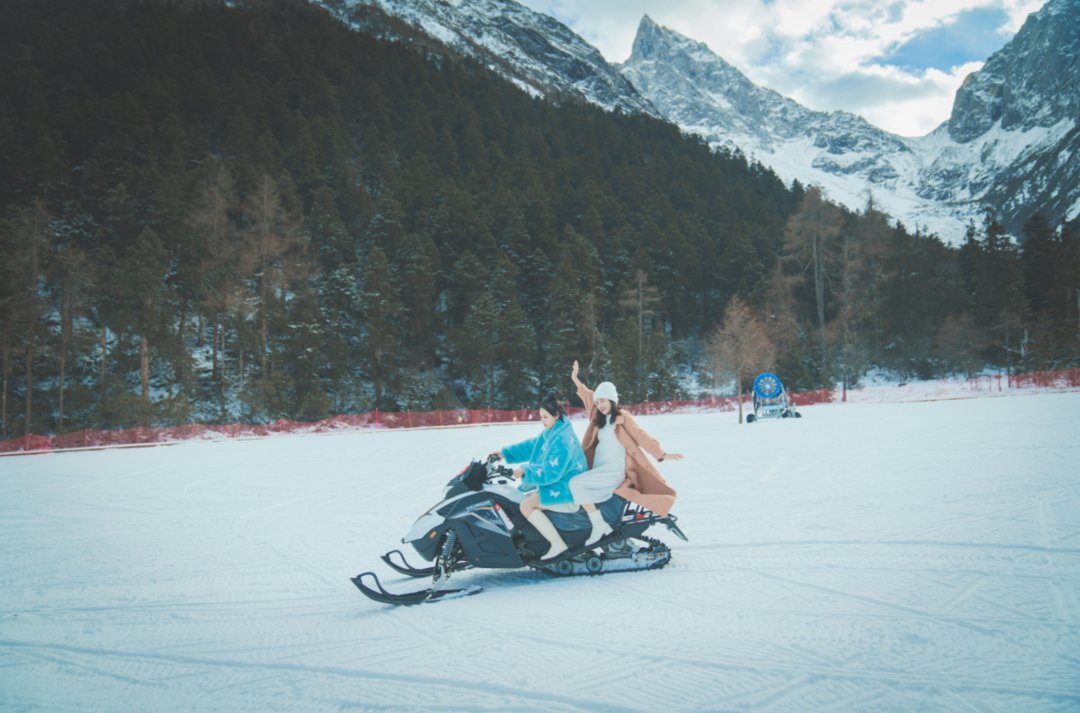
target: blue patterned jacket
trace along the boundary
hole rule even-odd
[[[521,485],[522,490],[539,490],[540,505],[545,506],[573,503],[573,496],[568,486],[569,479],[587,470],[588,465],[579,440],[568,419],[564,416],[538,436],[501,449],[504,459],[511,464],[520,464],[524,474]]]

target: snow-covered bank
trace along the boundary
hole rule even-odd
[[[367,429],[405,428],[413,429],[454,427],[479,424],[502,424],[536,420],[536,410],[461,409],[439,411],[413,412],[372,412],[340,415],[314,422],[283,419],[270,423],[192,424],[168,427],[136,427],[120,430],[88,429],[56,435],[31,435],[0,441],[0,457],[66,451],[168,444],[196,440],[240,439],[287,435],[308,435]],[[894,376],[850,391],[822,389],[817,391],[790,394],[798,406],[835,402],[893,402],[1014,395],[1018,392],[1080,391],[1080,369],[1053,372],[1039,372],[1010,376],[998,374],[975,377],[897,383]],[[693,400],[670,400],[631,405],[637,414],[688,413],[735,411],[738,407],[738,398],[713,395]],[[583,411],[570,407],[573,414],[583,417]],[[744,411],[752,408],[747,400]]]
[[[661,571],[564,580],[532,572],[470,572],[458,576],[487,590],[479,596],[416,608],[390,608],[361,598],[347,578],[377,565],[417,516],[437,499],[443,482],[469,459],[536,432],[535,424],[424,431],[369,431],[317,437],[188,443],[165,447],[0,458],[0,709],[18,711],[652,711],[923,711],[1075,711],[1080,705],[1080,425],[1080,392],[904,403],[859,402],[803,407],[804,418],[738,425],[730,412],[643,417],[642,422],[669,449],[685,452],[687,460],[662,467],[681,495],[675,511],[690,543],[654,532],[674,547],[673,563]],[[385,584],[401,589],[416,584],[386,573]]]

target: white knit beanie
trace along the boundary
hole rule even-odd
[[[606,381],[599,384],[594,391],[594,398],[597,399],[603,398],[617,404],[618,402],[618,394],[615,386],[612,382]]]

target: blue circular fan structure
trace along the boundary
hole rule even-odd
[[[753,384],[754,391],[759,398],[768,399],[772,399],[778,397],[781,393],[783,389],[780,379],[774,374],[770,372],[763,372],[756,377]]]

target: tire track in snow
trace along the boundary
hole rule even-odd
[[[939,615],[948,612],[958,604],[968,598],[985,583],[985,576],[981,575],[975,575],[970,577],[968,584],[958,590],[952,595],[943,601],[939,606],[935,608],[933,613]]]
[[[1080,608],[1077,601],[1076,591],[1059,582],[1050,582],[1052,590],[1055,607],[1058,615],[1062,622],[1069,626],[1074,626],[1076,623],[1076,614]]]
[[[1009,635],[1007,627],[996,627],[1001,630],[996,632],[988,629],[996,624],[1017,625],[1028,631],[1033,625],[1056,637],[1061,630],[1061,621],[1055,618],[1039,618],[1030,611],[1018,609],[1014,607],[998,609],[1010,613],[1011,618],[999,617],[989,621],[984,613],[974,611],[958,616],[941,617],[934,607],[927,608],[909,604],[901,604],[873,597],[862,597],[857,600],[888,608],[885,613],[850,612],[836,611],[831,606],[827,615],[838,624],[844,621],[876,620],[911,621],[958,626],[966,628],[983,636],[996,637],[999,633],[1004,639],[1002,646],[996,647],[1001,652],[1000,656],[1008,656],[1010,651],[1028,650],[1031,645],[1031,636],[1021,640]],[[985,567],[982,571],[974,572],[971,579],[959,591],[955,590],[947,599],[939,599],[938,607],[947,613],[972,597],[986,581]],[[804,570],[806,566],[803,557],[791,558],[786,556],[755,567],[740,566],[738,571],[745,574],[778,576],[770,572],[762,572],[762,568],[775,571]],[[764,616],[770,613],[804,618],[813,616],[809,609],[766,605],[765,607],[741,608],[740,611],[760,611]],[[848,593],[841,588],[818,585],[818,590],[830,596],[848,597]],[[880,571],[883,575],[894,575],[898,568],[890,559],[882,563]],[[1068,577],[1070,565],[1061,563],[1051,568],[1053,572]],[[781,578],[777,580],[787,589],[790,584],[805,585],[804,581],[794,578]],[[1031,582],[1032,586],[1040,582],[1054,582],[1053,576],[1034,577]],[[816,572],[830,573],[836,571],[834,566],[811,567]],[[992,593],[987,590],[986,606],[994,606]],[[733,569],[722,565],[716,571],[730,574]],[[925,566],[909,568],[916,575],[925,570]],[[1010,563],[1017,560],[1013,559],[1002,562],[1005,569],[1012,569]],[[857,573],[865,571],[865,567],[854,566],[851,570]],[[914,581],[932,583],[933,579],[922,577]],[[1068,636],[1076,637],[1075,627],[1072,631],[1064,632]],[[962,561],[956,565],[961,571],[967,566]],[[952,572],[950,568],[942,567],[938,573]],[[1021,593],[1021,600],[1029,599],[1029,594]],[[1000,590],[1003,582],[995,580],[995,584]],[[735,598],[745,600],[745,596],[734,594]],[[1025,575],[1020,575],[1020,581],[1030,579]],[[841,552],[837,556],[842,560],[846,555]],[[958,548],[958,552],[965,552],[968,548]],[[1058,667],[1066,666],[1065,662],[1059,662]],[[924,594],[930,594],[933,588],[929,588]],[[972,562],[981,567],[982,563]],[[942,583],[939,588],[947,585]]]
[[[239,516],[234,523],[234,530],[238,536],[242,537],[273,552],[299,568],[314,575],[331,587],[338,588],[341,583],[337,573],[329,572],[313,565],[310,560],[290,553],[273,538],[252,534],[250,523],[255,518],[283,508],[288,508],[300,503],[325,498],[327,494],[322,492],[316,492],[299,496],[265,506]]]
[[[1054,530],[1053,519],[1049,506],[1045,496],[1040,496],[1037,500],[1035,506],[1036,521],[1038,525],[1039,537],[1040,544],[1045,548],[1050,549],[1055,540],[1052,534]]]
[[[939,540],[875,540],[841,539],[830,540],[822,539],[806,539],[802,540],[777,540],[750,542],[698,545],[681,543],[678,548],[683,551],[704,550],[704,551],[779,547],[830,546],[901,547],[929,547],[1014,550],[1069,555],[1080,555],[1080,548],[1070,548],[1018,543],[974,542]]]
[[[953,700],[955,700],[966,709],[978,713],[1001,713],[997,709],[972,701],[954,691],[945,691]]]
[[[745,647],[734,647],[725,655],[711,655],[691,654],[681,649],[670,650],[654,649],[638,652],[636,683],[649,689],[670,689],[673,677],[684,678],[690,690],[709,690],[719,673],[741,672],[761,676],[778,676],[789,682],[793,676],[804,675],[816,680],[868,682],[888,681],[903,686],[931,690],[971,690],[1025,696],[1051,696],[1080,702],[1080,695],[1073,691],[1048,687],[1019,688],[972,678],[965,662],[958,664],[956,670],[930,673],[894,670],[886,668],[851,668],[850,664],[859,659],[853,658],[832,665],[819,662],[800,663],[776,656],[776,650],[771,651],[770,659],[775,662],[747,660]],[[564,635],[548,632],[542,635],[530,634],[515,634],[521,641],[529,643],[532,648],[547,647],[576,659],[610,657],[609,651],[572,635]],[[663,705],[665,700],[659,699],[649,705]],[[653,674],[654,671],[667,671],[663,676]],[[694,705],[683,710],[699,710]],[[936,617],[922,617],[936,621]],[[969,626],[976,631],[981,627]]]
[[[221,658],[191,657],[169,654],[76,646],[53,643],[38,643],[22,641],[0,640],[0,646],[44,656],[88,656],[97,662],[102,659],[129,663],[154,663],[239,672],[265,673],[266,680],[285,674],[316,674],[362,681],[391,682],[420,686],[422,691],[434,687],[456,690],[470,697],[484,695],[518,701],[523,693],[518,687],[504,685],[495,680],[485,680],[483,692],[478,691],[476,681],[463,681],[445,677],[401,674],[393,672],[346,668],[339,666],[320,666],[295,663],[239,661]],[[534,690],[526,692],[530,700],[552,704],[567,705],[575,709],[587,710],[591,706],[589,702],[571,696]],[[606,702],[603,709],[617,713],[641,713],[649,708],[618,706]],[[138,679],[130,679],[134,683],[145,683]]]
[[[895,610],[910,617],[949,623],[964,627],[983,635],[991,637],[997,635],[995,631],[962,618],[936,616],[932,613],[921,610],[917,608],[864,595],[848,592],[818,584],[805,582],[761,571],[753,572],[761,577],[781,582],[785,584],[816,590],[824,593],[870,604],[887,609]]]

